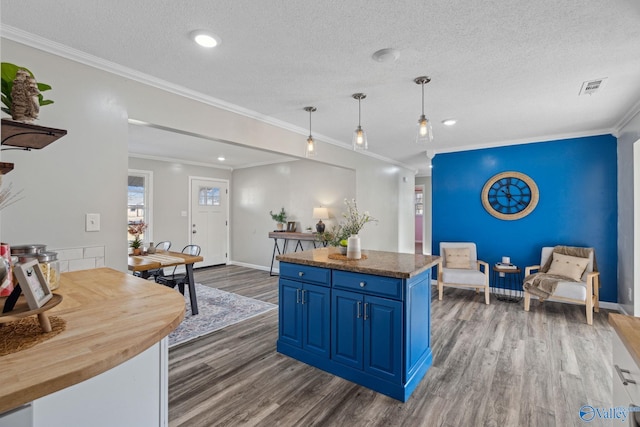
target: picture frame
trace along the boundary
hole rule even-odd
[[[30,310],[34,310],[41,307],[52,298],[52,294],[46,279],[43,274],[39,264],[37,260],[33,260],[25,263],[14,266],[14,272],[28,305]]]
[[[287,222],[287,232],[295,232],[296,230],[296,222],[290,221],[291,222]]]

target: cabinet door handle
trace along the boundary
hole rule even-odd
[[[362,289],[363,288],[366,286],[366,282],[360,282],[359,285]]]
[[[302,290],[301,293],[301,302],[304,306],[305,302],[305,290]]]
[[[296,289],[296,302],[297,304],[300,303],[300,289]]]
[[[304,276],[304,272],[301,271],[298,273],[299,277],[303,277]]]
[[[624,377],[624,373],[629,374],[630,372],[631,371],[625,369],[621,369],[618,365],[614,365],[615,369],[619,376],[621,381],[622,381],[623,385],[627,386],[629,383],[634,384],[636,384],[636,381],[632,379],[628,379]]]
[[[370,316],[367,315],[368,311],[369,304],[367,303],[365,303],[364,306],[364,320],[367,320]]]
[[[362,317],[361,310],[361,304],[363,304],[359,301],[357,301],[357,318],[361,318]]]

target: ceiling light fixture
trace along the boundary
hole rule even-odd
[[[223,162],[221,161],[225,161],[225,157],[223,156],[219,156],[217,159],[217,160]]]
[[[221,43],[220,38],[214,34],[205,30],[195,30],[190,33],[191,38],[199,45],[206,48],[211,48],[215,47]]]
[[[457,123],[457,120],[455,119],[446,119],[442,121],[443,124],[447,126],[452,126]]]
[[[372,57],[375,61],[380,62],[388,63],[397,61],[401,53],[397,49],[391,48],[384,48],[386,49],[381,49],[373,53]]]
[[[311,114],[317,110],[316,107],[308,106],[303,109],[309,113],[309,135],[307,139],[306,150],[305,154],[307,158],[313,157],[317,155],[316,145],[314,140],[312,136],[311,127]]]
[[[363,93],[356,93],[352,95],[353,98],[358,100],[358,126],[354,132],[352,140],[354,150],[368,150],[368,145],[366,133],[361,126],[361,100],[366,98],[366,95]]]
[[[427,143],[433,141],[433,134],[432,127],[430,121],[426,117],[424,113],[424,85],[430,82],[432,80],[426,76],[422,76],[414,79],[414,82],[421,85],[422,89],[422,113],[419,119],[418,123],[418,127],[416,139],[416,143]]]

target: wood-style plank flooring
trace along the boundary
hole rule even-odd
[[[490,305],[484,305],[483,294],[446,287],[443,301],[437,301],[437,292],[434,286],[432,308],[432,339],[433,365],[408,401],[402,403],[277,353],[276,348],[278,313],[274,310],[215,332],[210,335],[170,350],[169,389],[169,426],[235,426],[242,425],[275,426],[553,426],[560,427],[586,425],[577,414],[581,405],[610,408],[612,396],[611,358],[611,329],[607,320],[607,309],[594,314],[594,326],[587,326],[583,307],[560,303],[532,301],[531,312],[524,312],[522,303],[501,302],[492,296]],[[195,271],[196,281],[213,287],[277,304],[277,277],[270,277],[268,272],[236,266],[225,266]],[[602,425],[598,419],[588,425]]]

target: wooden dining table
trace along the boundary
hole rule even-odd
[[[198,310],[193,273],[193,265],[197,262],[203,261],[203,257],[178,252],[164,251],[158,251],[154,254],[142,255],[129,255],[128,260],[128,270],[135,272],[141,272],[174,266],[185,265],[188,283],[189,295],[191,306],[192,315],[198,315]]]

